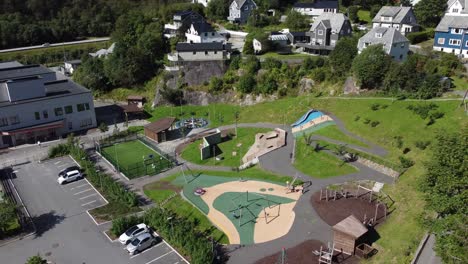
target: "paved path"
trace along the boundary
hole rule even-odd
[[[56,47],[70,45],[82,44],[100,42],[109,41],[111,37],[105,37],[101,38],[98,38],[85,40],[79,41],[64,42],[58,43],[49,44],[48,46],[39,45],[33,46],[23,47],[8,49],[0,50],[0,53],[5,53],[9,52],[22,51],[36,49],[47,48],[52,47]]]
[[[441,258],[438,256],[436,256],[436,254],[433,248],[435,245],[435,235],[431,234],[425,244],[418,258],[414,263],[415,264],[442,264]]]

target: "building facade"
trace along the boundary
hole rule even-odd
[[[29,65],[12,67],[0,68],[0,148],[4,148],[29,143],[41,142],[56,139],[67,134],[96,127],[96,120],[93,102],[93,97],[91,91],[69,80],[57,78],[57,74],[39,65]]]
[[[226,40],[223,36],[216,31],[209,23],[205,22],[198,22],[190,24],[190,27],[185,34],[188,43],[199,43],[220,42],[225,42]]]
[[[230,59],[231,48],[231,44],[228,43],[226,44],[218,42],[214,42],[210,43],[177,43],[176,48],[176,53],[168,57],[169,61],[176,65],[181,65],[185,61],[217,61]]]
[[[388,28],[384,27],[377,27],[379,28],[374,28],[368,32],[362,37],[358,40],[358,53],[360,53],[366,48],[371,45],[382,45],[385,52],[391,56],[393,60],[398,61],[403,61],[407,58],[409,50],[409,41],[406,37],[402,35],[398,29],[392,27]]]
[[[314,19],[324,13],[338,13],[339,4],[338,1],[332,0],[319,0],[312,3],[303,3],[299,2],[294,4],[292,9],[297,12],[301,13],[301,14],[309,16]]]
[[[256,3],[252,0],[233,0],[230,5],[229,8],[229,15],[227,19],[231,22],[234,23],[245,24],[253,11],[253,10],[257,9],[257,7]]]
[[[444,16],[438,25],[435,30],[433,49],[436,51],[440,51],[453,54],[461,58],[468,58],[468,0],[450,0],[448,3],[448,8]]]
[[[372,20],[373,24],[373,28],[382,27],[391,27],[395,28],[400,31],[403,35],[413,32],[419,31],[419,26],[417,23],[412,7],[396,6],[383,6]]]
[[[176,12],[173,16],[173,23],[164,25],[164,35],[166,38],[170,38],[178,36],[182,36],[190,27],[191,23],[198,23],[205,22],[204,17],[197,13],[192,11],[184,11]]]

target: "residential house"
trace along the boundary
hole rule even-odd
[[[468,14],[468,0],[449,0],[447,4],[447,6],[446,15],[455,16],[467,16]]]
[[[192,0],[192,3],[197,4],[197,3],[201,4],[206,7],[207,7],[209,2],[211,1],[209,0]]]
[[[337,0],[316,0],[318,1],[308,3],[304,3],[300,2],[294,4],[292,9],[297,12],[301,13],[301,14],[309,16],[314,19],[324,13],[338,13],[339,9],[338,11],[339,4]]]
[[[70,133],[85,130],[96,127],[96,120],[93,102],[93,96],[91,91],[40,65],[6,65],[0,62],[0,149],[27,143],[33,144],[55,139]]]
[[[280,32],[284,34],[288,37],[288,41],[291,45],[295,45],[297,43],[308,43],[310,42],[310,38],[311,37],[307,36],[306,32],[292,32],[288,29],[282,29]]]
[[[372,21],[373,23],[373,28],[382,27],[392,27],[397,29],[404,35],[413,32],[419,31],[419,26],[417,23],[412,7],[398,6],[383,6],[379,11]]]
[[[177,36],[182,36],[190,27],[191,23],[198,23],[205,22],[204,17],[197,13],[193,11],[188,10],[186,11],[182,11],[176,12],[173,16],[173,23],[164,25],[164,36],[167,38],[171,38]]]
[[[226,41],[225,37],[219,34],[209,23],[205,22],[195,22],[190,25],[190,27],[185,34],[188,43],[197,43],[218,42],[224,42]]]
[[[212,42],[210,43],[177,43],[176,48],[176,53],[168,55],[168,60],[177,65],[183,64],[184,61],[214,61],[225,60],[230,58],[231,48],[231,44],[227,43],[226,44],[218,42]]]
[[[392,27],[388,28],[384,27],[378,27],[372,29],[359,39],[358,44],[358,53],[360,53],[366,48],[371,45],[383,45],[383,48],[387,54],[388,54],[396,61],[404,61],[407,57],[409,50],[409,40],[397,29]]]
[[[305,51],[310,52],[316,54],[326,55],[330,53],[334,48],[338,40],[343,37],[352,35],[352,29],[351,24],[348,18],[344,14],[340,13],[323,13],[317,17],[311,27],[310,31],[305,34],[310,37],[310,43],[298,43],[297,46],[304,48]]]
[[[229,15],[227,19],[233,23],[245,24],[253,11],[253,10],[257,9],[257,7],[256,3],[252,0],[233,0],[229,7]]]

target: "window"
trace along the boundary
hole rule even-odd
[[[323,35],[323,30],[318,30],[318,35]]]
[[[453,8],[452,11],[454,13],[458,13],[458,8]]]
[[[0,127],[7,126],[8,126],[8,120],[5,116],[4,118],[0,118]]]
[[[63,108],[61,107],[56,108],[54,109],[55,115],[56,116],[62,116],[63,114]]]
[[[46,119],[48,118],[48,111],[47,110],[43,110],[43,118]]]
[[[17,115],[13,116],[12,116],[8,119],[10,119],[10,124],[12,125],[20,123],[19,116]]]
[[[457,39],[450,39],[449,42],[450,45],[454,45],[459,46],[461,42],[461,40]]]
[[[85,103],[85,108],[86,110],[90,110],[89,103]]]
[[[400,54],[399,58],[401,59],[399,60],[403,59],[403,54]]]
[[[207,56],[208,55],[208,51],[205,51],[205,55]]]
[[[71,130],[73,129],[73,125],[72,122],[68,122],[68,129]]]
[[[249,7],[247,6],[243,9],[245,10],[249,10]]]
[[[462,34],[463,32],[463,30],[458,28],[453,28],[455,29],[451,29],[451,33],[454,34]]]
[[[35,112],[35,118],[36,120],[40,120],[40,113],[39,112]]]
[[[404,48],[405,47],[405,43],[401,43],[401,48]]]
[[[65,106],[65,112],[66,114],[70,114],[73,113],[73,109],[71,105],[67,106]]]
[[[214,54],[217,54],[217,51],[214,51]]]
[[[77,104],[77,111],[80,112],[84,111],[85,109],[85,108],[84,104]]]
[[[208,36],[208,33],[206,32],[204,33],[205,37]]]
[[[212,36],[215,36],[215,34],[216,33],[212,32]]]
[[[198,53],[195,51],[193,51],[193,55],[196,55]]]
[[[445,39],[443,38],[438,38],[438,39],[437,43],[441,45],[443,45],[445,43]]]
[[[468,41],[466,41],[465,46],[468,47]]]

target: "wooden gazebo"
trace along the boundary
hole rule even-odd
[[[356,246],[360,244],[360,238],[369,231],[368,230],[367,227],[362,224],[354,215],[351,215],[346,218],[340,222],[333,226],[334,236],[334,250],[350,255],[354,255]]]

